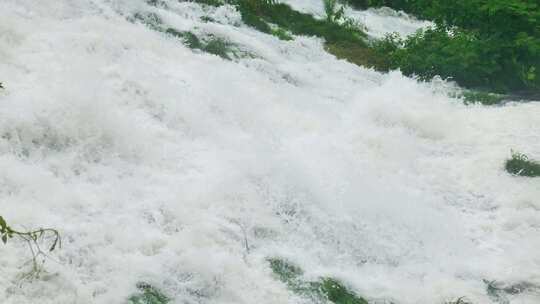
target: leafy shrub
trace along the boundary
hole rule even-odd
[[[500,64],[500,55],[497,47],[480,38],[474,33],[456,28],[450,30],[441,26],[420,31],[404,40],[394,36],[389,36],[381,42],[374,45],[379,51],[388,54],[386,66],[391,69],[400,68],[405,75],[416,75],[423,80],[429,80],[438,75],[444,78],[449,78],[466,87],[483,88],[489,88],[504,92],[508,84],[514,81],[512,73],[508,73],[508,67]]]
[[[505,167],[508,172],[515,175],[530,177],[540,177],[540,163],[531,160],[524,154],[517,152],[512,151],[512,158],[506,161]]]
[[[403,41],[402,50],[391,57],[392,67],[400,66],[408,74],[415,74],[427,79],[435,75],[452,78],[462,85],[474,88],[486,88],[501,92],[520,90],[540,91],[540,5],[539,1],[523,0],[375,0],[347,0],[350,4],[363,8],[374,6],[387,6],[408,12],[425,19],[433,20],[437,25],[434,29],[425,30]],[[422,62],[419,58],[427,58],[426,62]]]

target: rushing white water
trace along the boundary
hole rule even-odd
[[[512,284],[522,282],[540,285],[540,180],[509,176],[502,167],[512,148],[540,158],[540,103],[510,104],[500,107],[465,106],[458,100],[446,97],[444,84],[422,84],[396,73],[382,74],[347,63],[324,52],[321,40],[301,36],[288,43],[243,26],[233,7],[204,8],[192,3],[167,1],[168,9],[151,7],[142,1],[2,0],[0,15],[0,78],[7,90],[0,91],[0,213],[15,227],[54,226],[61,231],[65,243],[45,264],[47,274],[33,281],[19,279],[28,268],[29,253],[24,244],[14,241],[0,247],[0,303],[5,304],[124,303],[140,280],[159,286],[178,303],[306,303],[273,277],[265,258],[281,256],[303,267],[307,277],[334,276],[370,300],[392,300],[397,303],[437,303],[464,295],[476,303],[490,303],[483,279]],[[169,26],[227,38],[255,56],[234,61],[192,51],[173,38],[128,21],[127,17],[142,11],[157,12]],[[508,297],[511,303],[538,303],[540,296],[535,290]],[[210,15],[221,23],[203,23],[200,16]]]
[[[402,38],[412,34],[420,29],[428,27],[434,24],[428,21],[419,20],[403,12],[394,10],[387,7],[377,8],[372,8],[361,11],[355,10],[351,7],[345,6],[345,15],[349,18],[356,21],[363,26],[365,26],[366,33],[373,38],[382,38],[391,33],[398,33]],[[326,17],[323,1],[311,0],[284,0],[283,2],[287,3],[297,10],[311,14],[321,19]]]

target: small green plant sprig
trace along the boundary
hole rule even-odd
[[[0,218],[0,238],[3,244],[7,244],[8,240],[16,237],[26,242],[30,249],[32,256],[32,269],[28,275],[29,276],[37,276],[41,271],[40,263],[37,261],[41,257],[47,257],[47,253],[53,251],[58,248],[61,248],[62,243],[60,234],[56,229],[48,228],[42,228],[30,231],[19,231],[12,228],[1,215]],[[41,247],[42,240],[46,239],[52,240],[46,250]]]
[[[2,82],[0,82],[0,89],[5,89],[5,87],[4,87]]]

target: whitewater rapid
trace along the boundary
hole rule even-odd
[[[460,100],[447,97],[453,85],[443,82],[420,83],[397,72],[382,74],[339,60],[324,51],[322,40],[306,36],[285,42],[245,26],[233,7],[210,8],[187,2],[165,1],[169,8],[153,7],[140,0],[2,0],[0,11],[0,80],[7,89],[0,91],[0,213],[16,228],[55,227],[63,234],[63,246],[46,261],[47,274],[31,282],[19,279],[28,267],[28,247],[16,240],[0,246],[0,304],[97,304],[124,303],[140,280],[154,284],[174,299],[172,303],[307,303],[274,278],[265,258],[280,256],[304,268],[306,277],[331,276],[340,279],[358,293],[377,303],[437,303],[463,296],[476,303],[491,303],[483,279],[510,284],[526,282],[540,286],[540,180],[509,176],[503,169],[512,149],[540,158],[540,102],[510,103],[503,106],[465,106]],[[232,61],[191,50],[175,39],[128,20],[137,12],[155,12],[169,27],[227,38],[252,56]],[[508,297],[511,303],[539,303],[540,293],[533,291]],[[212,16],[216,23],[201,22],[201,16]]]

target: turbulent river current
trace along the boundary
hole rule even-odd
[[[136,282],[149,282],[170,296],[173,303],[245,304],[311,303],[277,280],[267,262],[268,257],[279,257],[303,268],[305,278],[335,277],[373,303],[434,304],[464,296],[474,303],[540,303],[540,252],[540,180],[509,175],[503,167],[513,149],[540,158],[540,102],[508,102],[501,106],[465,105],[462,100],[450,97],[455,85],[444,81],[419,82],[396,71],[384,74],[340,60],[325,51],[321,38],[298,36],[292,41],[283,41],[244,25],[234,6],[206,7],[191,2],[165,1],[167,6],[152,6],[141,0],[0,0],[0,80],[6,89],[0,90],[0,213],[16,228],[54,227],[62,233],[63,246],[46,257],[43,274],[35,280],[23,279],[31,256],[25,243],[15,240],[0,245],[0,304],[121,304],[136,291]],[[230,61],[186,47],[176,39],[132,19],[139,12],[154,12],[170,27],[223,38],[234,43],[245,56]],[[374,38],[396,30],[405,35],[427,24],[402,14],[386,10],[348,11],[349,15],[363,23]],[[529,286],[526,291],[495,297],[486,292],[486,281],[509,286]],[[289,0],[292,8],[317,15],[323,12],[317,0]]]

